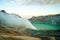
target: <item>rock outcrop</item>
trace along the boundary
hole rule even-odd
[[[38,16],[36,17],[34,16],[28,20],[32,21],[30,22],[42,22],[52,24],[60,26],[60,14],[55,14],[57,15],[52,15],[42,16]]]
[[[0,27],[0,40],[60,40],[60,30],[39,30],[27,29],[22,28],[24,29],[20,29],[20,31],[16,31],[11,29],[9,29],[5,27],[4,28],[4,24],[3,27],[1,24]]]
[[[6,11],[4,10],[0,10],[0,12],[6,13]]]

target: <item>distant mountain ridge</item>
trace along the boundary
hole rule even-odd
[[[55,14],[57,15],[52,15],[42,16],[38,16],[36,17],[34,16],[28,20],[32,21],[30,22],[43,22],[51,24],[58,25],[60,26],[60,14]]]

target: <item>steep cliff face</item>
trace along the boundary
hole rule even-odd
[[[43,16],[33,17],[30,19],[28,19],[32,22],[43,22],[51,24],[59,25],[60,27],[60,14],[55,14],[57,15],[51,15]]]

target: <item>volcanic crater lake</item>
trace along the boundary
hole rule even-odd
[[[60,26],[50,24],[41,22],[32,22],[32,23],[37,29],[38,30],[60,30]]]

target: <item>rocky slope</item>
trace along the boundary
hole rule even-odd
[[[42,22],[51,24],[58,25],[60,26],[60,14],[55,14],[57,15],[52,15],[42,16],[38,16],[36,17],[34,16],[28,20],[32,21],[30,22]]]
[[[10,29],[6,28],[6,26],[2,25],[0,25],[0,40],[40,40],[40,38],[35,38],[30,35],[26,30],[26,28],[20,29],[20,32]]]
[[[4,28],[4,24],[3,27],[1,24],[0,26],[0,40],[60,40],[60,30],[39,30],[27,29],[26,28],[20,29],[20,33],[19,31],[14,31],[16,30],[9,29],[5,27]]]
[[[60,40],[60,30],[36,30],[30,23],[29,21],[27,21],[29,23],[25,24],[26,22],[25,22],[26,20],[25,21],[23,20],[23,23],[22,20],[20,20],[20,17],[18,15],[14,15],[14,14],[11,16],[9,14],[5,14],[6,13],[5,11],[0,12],[0,40]],[[13,18],[14,19],[14,24],[11,18]],[[19,20],[16,21],[16,19],[14,19],[15,18],[19,19]],[[21,26],[18,26],[18,25],[21,25]],[[27,26],[30,26],[27,28]],[[6,16],[7,18],[5,19]],[[2,14],[2,12],[4,13]],[[3,16],[3,14],[5,15]],[[8,17],[9,15],[10,17]],[[10,20],[8,20],[9,18]],[[21,21],[20,23],[19,21]],[[19,24],[17,24],[18,22]],[[33,27],[34,29],[32,29]],[[24,24],[21,24],[24,23]],[[12,25],[14,25],[12,26]],[[12,22],[11,21],[12,21]],[[15,21],[16,21],[16,22]],[[16,25],[17,24],[17,25]],[[31,26],[30,25],[31,25]],[[32,27],[31,26],[32,26]],[[31,27],[31,28],[30,28]]]

